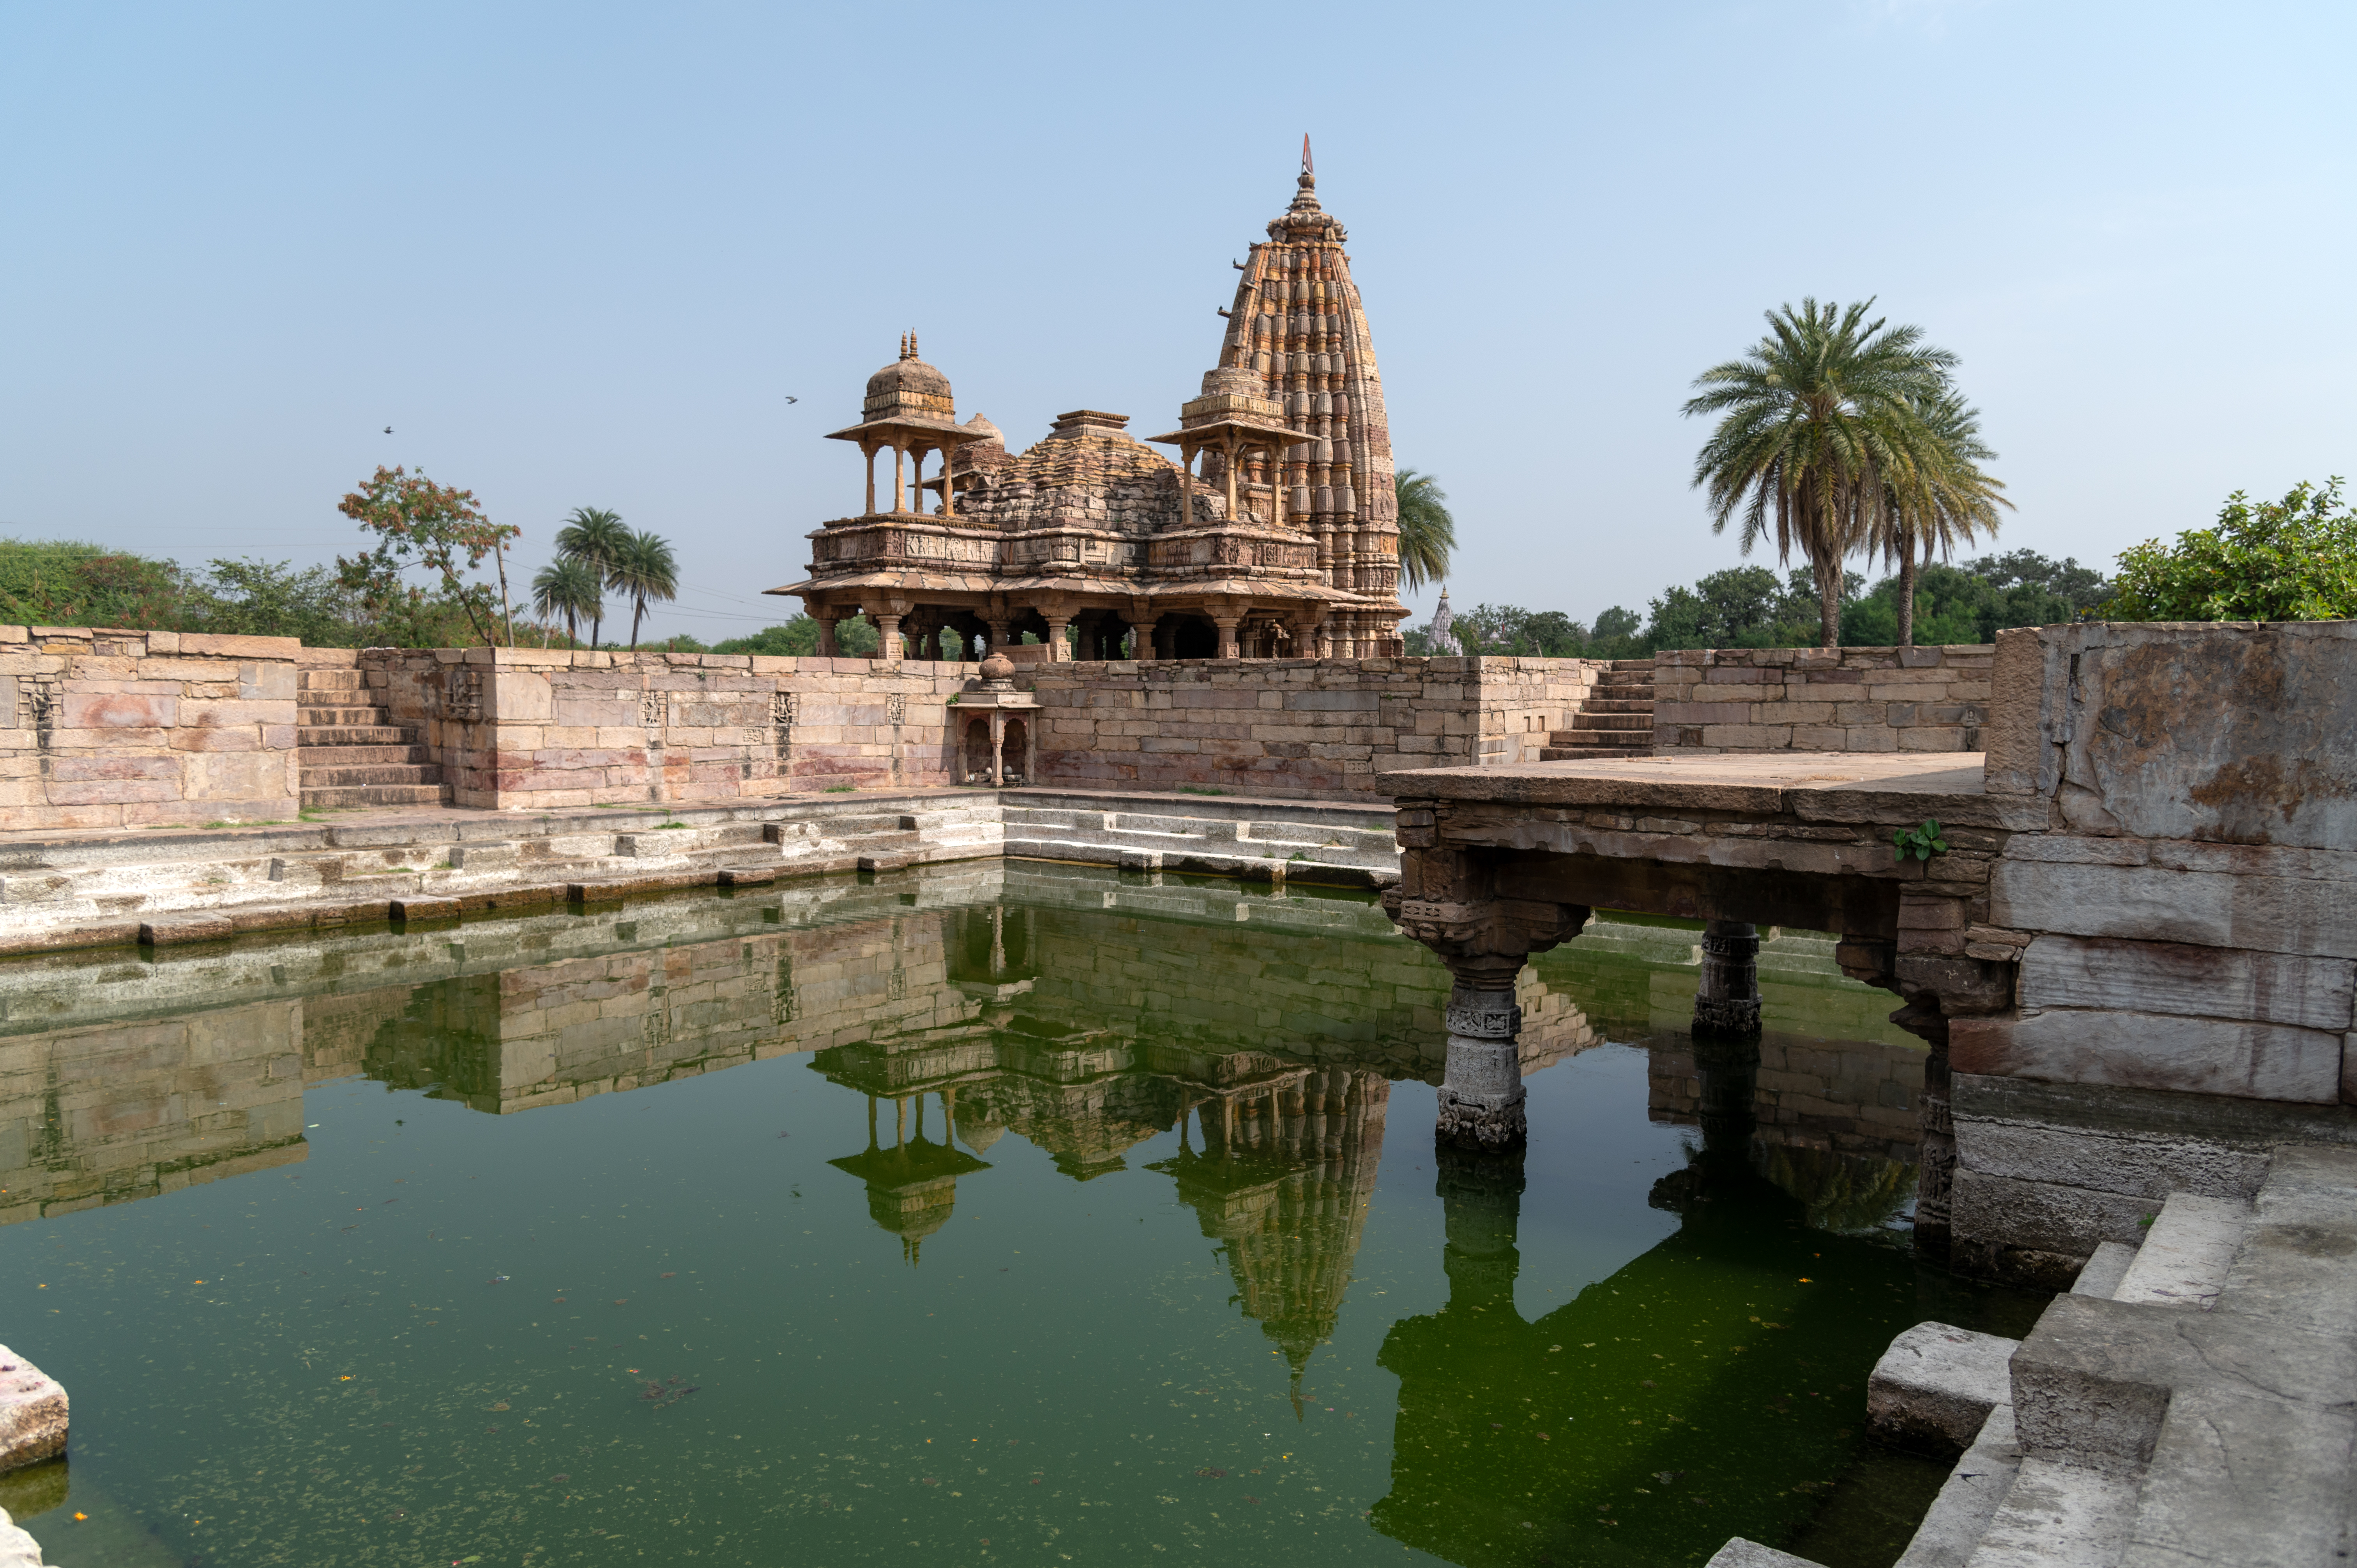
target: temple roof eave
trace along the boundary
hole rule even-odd
[[[951,446],[962,446],[990,439],[989,435],[950,421],[907,417],[865,422],[826,435],[823,438],[862,443],[871,437],[902,431],[922,435]]]
[[[1190,426],[1182,426],[1179,430],[1144,438],[1149,443],[1184,446],[1219,438],[1231,432],[1259,440],[1280,440],[1289,444],[1314,442],[1321,438],[1314,433],[1302,431],[1285,425],[1237,420],[1221,420]]]

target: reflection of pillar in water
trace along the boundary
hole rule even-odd
[[[1442,1142],[1436,1149],[1436,1191],[1443,1204],[1445,1229],[1444,1269],[1450,1283],[1448,1308],[1511,1306],[1514,1283],[1519,1273],[1518,1222],[1524,1181],[1523,1152],[1519,1149],[1488,1153],[1465,1150]]]
[[[1752,1135],[1757,1126],[1755,1100],[1760,1059],[1758,1037],[1709,1037],[1697,1034],[1693,1047],[1699,1085],[1698,1117],[1703,1133],[1705,1163],[1720,1171],[1748,1166]]]
[[[1706,924],[1693,1024],[1695,1034],[1756,1035],[1760,1027],[1760,1006],[1757,980],[1757,958],[1760,943],[1755,926],[1743,922],[1713,919]]]

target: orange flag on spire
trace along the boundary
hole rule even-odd
[[[1314,165],[1312,160],[1309,134],[1305,133],[1302,155],[1302,169],[1305,174],[1314,174]]]

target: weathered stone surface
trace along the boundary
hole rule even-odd
[[[2268,1176],[2253,1204],[2248,1224],[2228,1273],[2219,1310],[2258,1315],[2319,1334],[2346,1339],[2357,1338],[2357,1149],[2282,1144],[2273,1152]]]
[[[1971,1568],[2114,1568],[2135,1516],[2136,1487],[2132,1477],[2057,1462],[2024,1452],[2011,1483],[1968,1561]]]
[[[2008,1492],[2021,1464],[2009,1402],[1996,1404],[1947,1480],[1894,1568],[1964,1568]]]
[[[1809,1560],[1738,1537],[1731,1539],[1709,1559],[1704,1568],[1819,1568],[1818,1564]]]
[[[2121,1302],[2206,1310],[2215,1305],[2251,1219],[2251,1205],[2239,1199],[2172,1192],[2109,1299]]]
[[[2357,958],[2357,901],[2348,897],[2348,883],[2291,877],[2184,872],[2147,865],[2072,865],[2025,861],[2008,856],[1995,866],[1990,881],[1991,919],[2004,927],[2085,937],[2107,937],[2334,959]]]
[[[2014,1405],[2023,1452],[2130,1476],[2152,1459],[2172,1399],[2192,1390],[2296,1403],[2313,1402],[2346,1408],[2357,1387],[2357,1345],[2237,1313],[2193,1311],[2066,1294],[2055,1298],[2014,1358]]]
[[[2352,1026],[2352,1000],[2357,998],[2357,961],[2272,952],[2256,952],[2169,942],[2048,935],[2031,940],[2021,956],[2020,1001],[2023,1009],[2103,1008],[2255,1021],[2343,1033]]]
[[[1928,1321],[1900,1334],[1877,1363],[1868,1380],[1867,1423],[1876,1438],[1895,1447],[1943,1455],[1959,1455],[1973,1444],[1994,1408],[2010,1400],[2009,1361],[2018,1341]]]
[[[2018,1018],[1957,1018],[1950,1024],[1951,1059],[1958,1071],[2320,1104],[2333,1104],[2341,1099],[2342,1037],[2337,1033],[2227,1020],[2123,1011],[2057,1010]]]
[[[66,1451],[69,1433],[69,1401],[65,1390],[33,1365],[5,1346],[0,1346],[0,1470],[15,1469],[57,1456]]]
[[[2048,740],[2061,743],[2042,763],[2040,787],[2050,791],[2064,779],[2082,788],[2085,826],[2148,839],[2345,847],[2357,836],[2357,622],[2321,621],[2201,626],[2104,624],[2047,628],[2041,635],[2049,671],[2063,665],[2062,689],[2047,701]]]
[[[2105,1241],[2098,1244],[2071,1287],[2072,1294],[2094,1296],[2103,1299],[2114,1299],[2118,1287],[2135,1259],[2137,1249],[2125,1242]]]
[[[16,1524],[5,1509],[0,1509],[0,1568],[44,1568],[42,1552],[37,1541],[23,1528]]]

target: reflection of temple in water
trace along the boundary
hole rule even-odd
[[[918,1262],[922,1240],[946,1224],[953,1207],[957,1177],[989,1167],[986,1163],[959,1150],[951,1143],[952,1095],[944,1091],[942,1109],[942,1138],[938,1143],[925,1136],[925,1097],[916,1097],[913,1136],[909,1126],[909,1102],[896,1100],[893,1143],[888,1149],[879,1144],[877,1124],[878,1101],[867,1098],[868,1144],[861,1154],[828,1162],[858,1177],[866,1184],[870,1215],[877,1226],[900,1237],[906,1260],[913,1266]]]
[[[1070,1004],[1047,977],[1080,969],[1077,944],[1059,945],[1054,921],[1039,911],[995,907],[943,916],[946,984],[976,1004],[961,1021],[846,1044],[818,1053],[812,1065],[833,1080],[869,1094],[894,1101],[897,1118],[937,1097],[943,1119],[976,1155],[1009,1131],[1040,1147],[1062,1174],[1082,1182],[1126,1167],[1130,1149],[1177,1128],[1179,1153],[1148,1168],[1170,1176],[1207,1234],[1220,1242],[1243,1308],[1285,1352],[1296,1384],[1315,1347],[1331,1335],[1349,1283],[1381,1155],[1389,1080],[1375,1069],[1316,1066],[1192,1030],[1173,1040],[1142,1018],[1109,1021]],[[928,1234],[947,1218],[953,1182],[946,1153],[916,1138],[906,1171],[872,1136],[868,1154],[834,1163],[866,1177],[877,1223],[905,1236],[920,1211]],[[1251,1026],[1230,1024],[1232,1036],[1249,1036]]]
[[[1283,1069],[1242,1088],[1189,1087],[1189,1104],[1180,1116],[1180,1152],[1149,1168],[1173,1176],[1181,1199],[1196,1209],[1205,1235],[1220,1241],[1243,1311],[1284,1353],[1290,1369],[1293,1403],[1299,1418],[1301,1377],[1312,1353],[1334,1330],[1358,1251],[1380,1161],[1390,1083],[1374,1071],[1327,1068]]]

